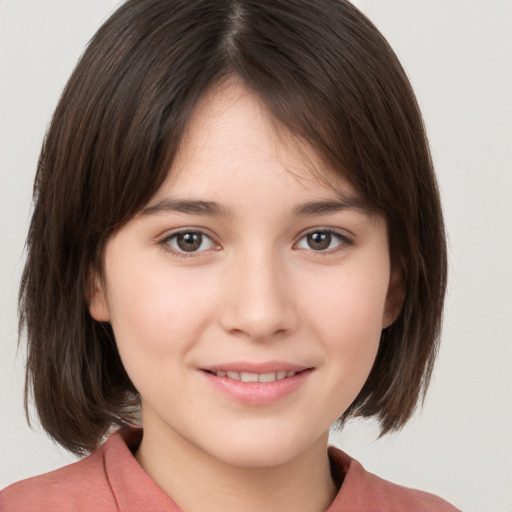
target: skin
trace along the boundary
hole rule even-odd
[[[204,510],[320,511],[327,508],[337,492],[330,474],[327,450],[328,429],[354,399],[365,382],[376,356],[381,330],[393,321],[397,279],[391,270],[385,219],[362,208],[361,198],[346,180],[326,169],[315,152],[274,122],[259,99],[234,78],[208,92],[197,105],[178,155],[164,184],[146,208],[115,234],[105,249],[103,278],[95,277],[95,291],[90,307],[94,319],[111,322],[125,368],[142,397],[143,440],[136,456],[143,467],[176,503],[189,512]],[[266,404],[243,403],[213,386],[204,369],[234,363],[262,363],[283,361],[309,370],[298,388],[280,399]],[[341,196],[345,206],[334,211],[297,213],[297,205],[314,202],[339,202]],[[175,211],[176,200],[216,202],[220,211],[194,211],[180,203],[180,211]],[[186,253],[182,248],[184,239],[176,231],[199,235],[200,247]],[[308,232],[328,240],[327,248],[320,250]],[[319,179],[313,168],[329,176],[334,187]]]

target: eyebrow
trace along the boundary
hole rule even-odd
[[[165,198],[152,205],[146,207],[141,211],[142,215],[147,216],[168,212],[176,212],[194,215],[214,216],[232,218],[234,217],[234,213],[230,208],[213,201],[180,199]],[[313,201],[297,204],[292,210],[292,215],[300,217],[305,217],[319,215],[328,215],[347,210],[353,210],[368,214],[371,210],[367,205],[357,198],[353,196],[343,195],[337,200],[327,200]]]
[[[355,196],[341,195],[338,200],[314,201],[298,204],[293,209],[293,214],[296,216],[303,217],[319,215],[325,215],[334,214],[338,212],[348,210],[357,211],[368,215],[372,210],[362,201]]]
[[[153,215],[165,212],[177,212],[181,213],[211,216],[232,217],[234,216],[232,210],[216,202],[210,201],[177,199],[165,198],[153,205],[148,206],[141,211],[142,215]]]

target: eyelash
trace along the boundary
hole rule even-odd
[[[199,235],[210,240],[211,244],[217,248],[220,247],[207,232],[199,229],[182,229],[166,236],[158,241],[158,245],[165,251],[177,257],[184,258],[196,257],[200,252],[206,252],[208,249],[201,251],[193,251],[189,252],[177,250],[170,247],[170,242],[178,236],[188,234]],[[323,256],[339,252],[354,245],[354,240],[332,228],[317,228],[302,234],[299,239],[294,245],[295,246],[308,236],[316,234],[327,234],[338,239],[338,246],[333,249],[319,250],[309,249],[310,252],[316,256]]]
[[[334,229],[330,228],[316,228],[301,235],[298,243],[307,237],[311,235],[318,234],[327,234],[333,237],[337,238],[339,243],[337,247],[333,249],[319,250],[316,251],[312,249],[309,250],[316,256],[321,256],[333,254],[348,248],[354,245],[354,240]]]
[[[206,251],[198,251],[190,252],[175,250],[170,246],[170,242],[175,238],[180,235],[192,234],[196,235],[200,235],[205,238],[209,239],[214,246],[218,247],[218,245],[213,239],[213,237],[206,232],[199,229],[196,228],[192,229],[182,229],[178,231],[174,232],[158,241],[158,245],[161,246],[164,251],[170,253],[174,256],[182,258],[188,258],[196,256],[200,253]]]

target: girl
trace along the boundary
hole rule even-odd
[[[327,448],[329,426],[352,417],[376,417],[384,434],[405,425],[428,386],[437,347],[446,280],[446,253],[441,209],[424,130],[412,90],[395,55],[373,25],[349,3],[338,0],[129,0],[110,18],[91,41],[61,97],[41,153],[35,187],[35,207],[28,239],[28,255],[20,293],[21,322],[28,338],[27,388],[33,395],[42,425],[55,440],[76,454],[93,454],[71,466],[12,485],[0,494],[1,510],[160,510],[294,510],[309,511],[456,510],[438,497],[382,481],[341,451]]]

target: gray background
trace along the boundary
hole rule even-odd
[[[439,494],[466,511],[512,511],[512,375],[512,4],[511,0],[358,0],[357,5],[377,24],[399,55],[416,90],[425,117],[444,202],[449,237],[451,270],[442,348],[432,387],[424,408],[401,433],[376,441],[377,430],[373,424],[356,423],[348,426],[342,434],[333,434],[332,440],[374,472],[393,481]],[[22,405],[23,351],[16,349],[16,294],[23,261],[23,247],[30,211],[32,181],[41,141],[61,90],[83,48],[97,28],[119,2],[112,0],[0,0],[0,391],[0,488],[16,480],[56,468],[75,459],[51,443],[36,425],[31,431],[26,424]]]

